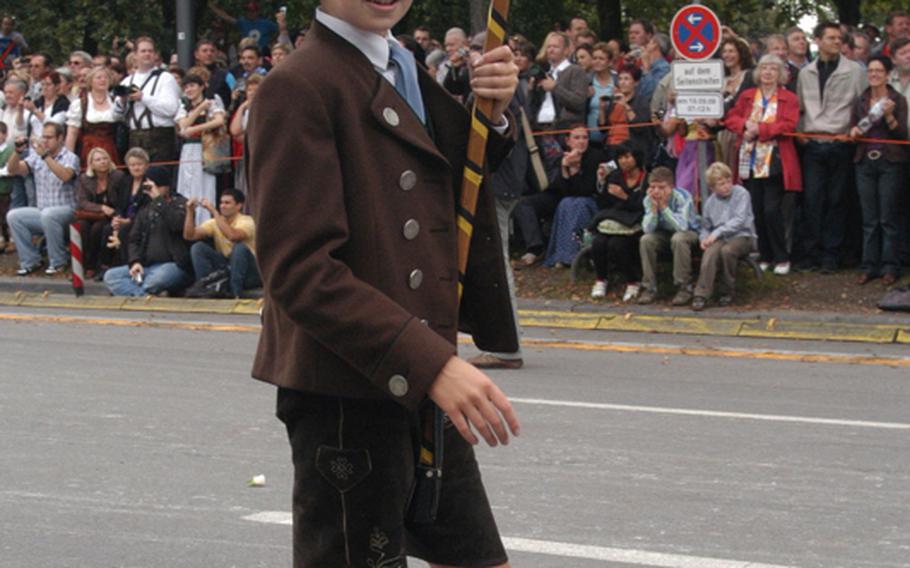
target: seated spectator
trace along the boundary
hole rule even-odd
[[[692,301],[692,309],[698,311],[703,310],[713,294],[717,273],[721,268],[721,294],[718,300],[720,306],[732,305],[738,261],[748,255],[754,247],[755,234],[750,196],[747,190],[739,185],[734,185],[732,172],[726,164],[717,162],[708,167],[706,173],[707,183],[713,194],[704,203],[699,236],[700,247],[703,252],[699,276]]]
[[[163,167],[153,167],[148,169],[143,189],[149,199],[137,213],[129,238],[128,251],[128,265],[109,269],[104,276],[104,282],[114,296],[140,296],[178,292],[192,282],[191,265],[187,245],[182,236],[186,207],[186,198],[177,193],[171,193],[171,172]]]
[[[784,62],[772,54],[762,56],[754,73],[758,87],[745,90],[725,117],[726,128],[737,136],[736,153],[738,157],[737,180],[741,180],[752,196],[752,209],[755,216],[762,270],[767,270],[773,263],[775,275],[785,275],[790,273],[790,258],[787,236],[791,222],[787,214],[792,210],[793,199],[787,199],[802,191],[801,169],[793,138],[784,135],[794,131],[799,121],[799,102],[794,92],[781,88],[787,80]]]
[[[66,113],[70,105],[70,101],[61,91],[62,80],[60,75],[54,71],[50,71],[41,81],[42,91],[42,95],[33,102],[28,100],[24,103],[26,108],[35,114],[36,117],[43,123],[51,120],[64,124]]]
[[[197,282],[194,288],[205,288],[199,284],[217,271],[228,269],[230,297],[239,298],[244,290],[260,287],[262,285],[255,258],[255,223],[252,217],[241,213],[245,196],[238,190],[230,188],[223,191],[217,210],[209,200],[189,199],[184,224],[183,235],[186,240],[195,241],[190,250],[191,257]],[[195,211],[200,206],[206,208],[213,217],[197,227],[195,221]],[[211,239],[215,242],[213,247],[202,239]]]
[[[22,277],[35,271],[41,266],[40,252],[33,242],[33,236],[45,235],[49,260],[45,274],[53,275],[66,269],[68,261],[66,242],[67,231],[75,206],[75,182],[79,166],[79,158],[63,146],[63,126],[53,121],[43,126],[41,138],[28,151],[28,141],[24,136],[15,141],[16,151],[11,154],[7,166],[10,174],[19,176],[34,175],[37,206],[12,209],[7,215],[7,220],[16,244],[20,267],[16,273]]]
[[[15,150],[13,143],[8,142],[7,138],[8,134],[8,129],[5,123],[0,122],[0,254],[6,251],[7,246],[10,239],[9,228],[6,221],[6,216],[10,207],[12,189],[13,177],[9,175],[7,164],[11,155]]]
[[[639,242],[643,276],[641,293],[638,299],[638,304],[651,304],[657,299],[657,271],[658,253],[671,252],[673,261],[673,282],[678,290],[671,303],[675,306],[687,305],[692,299],[691,270],[692,249],[698,241],[698,219],[691,194],[685,190],[674,186],[675,181],[672,171],[664,167],[657,167],[649,174],[649,184],[644,202],[645,211],[642,222],[643,235]]]
[[[122,164],[117,141],[117,128],[123,117],[121,110],[117,108],[110,90],[113,83],[111,72],[105,67],[95,67],[90,70],[87,77],[89,89],[72,102],[66,116],[67,133],[66,144],[71,151],[79,150],[81,160],[87,164],[89,153],[95,148],[103,148],[115,164]]]
[[[92,279],[99,270],[106,270],[110,265],[102,266],[100,262],[101,254],[107,243],[105,235],[109,230],[112,219],[121,212],[117,208],[121,201],[117,192],[121,189],[126,174],[116,169],[107,151],[100,147],[96,147],[88,154],[85,173],[79,176],[77,184],[77,217],[83,245],[83,264],[86,279]]]
[[[541,222],[553,216],[566,191],[572,192],[572,196],[590,198],[595,189],[595,176],[599,160],[593,157],[593,151],[586,160],[584,156],[589,147],[589,139],[586,127],[580,125],[573,128],[569,134],[566,143],[569,149],[563,151],[559,166],[560,173],[546,190],[523,198],[516,204],[513,215],[517,231],[521,234],[526,252],[521,258],[519,267],[532,266],[542,259],[546,244]],[[583,163],[591,184],[585,184],[580,174]]]
[[[593,235],[591,255],[596,271],[596,280],[590,296],[595,299],[605,297],[608,287],[608,277],[612,274],[621,274],[627,283],[622,301],[627,302],[637,297],[640,288],[641,266],[639,251],[639,240],[642,234],[641,222],[644,211],[643,203],[646,177],[641,151],[628,143],[616,148],[616,163],[618,170],[608,172],[608,164],[601,164],[598,169],[596,201],[600,209],[590,224],[590,229]]]
[[[117,211],[103,237],[103,242],[106,243],[101,255],[101,264],[108,266],[118,266],[126,264],[129,260],[127,246],[133,221],[141,208],[149,199],[148,195],[142,190],[142,185],[145,181],[145,176],[149,166],[149,155],[141,148],[136,147],[127,151],[125,158],[128,175],[121,178],[115,192],[119,200],[115,208]]]
[[[225,111],[218,97],[211,99],[205,99],[205,80],[198,75],[190,74],[185,77],[182,84],[186,98],[176,116],[180,136],[184,141],[181,151],[177,188],[184,197],[212,201],[216,199],[216,176],[203,168],[203,135],[222,130],[225,125]],[[208,211],[197,211],[197,224],[209,219]]]
[[[597,212],[597,205],[594,198],[599,165],[605,161],[605,156],[601,150],[590,146],[587,130],[579,125],[572,130],[568,143],[569,149],[562,158],[560,174],[551,186],[561,197],[555,211],[545,262],[548,267],[570,265],[581,247],[576,236],[579,231],[589,225],[591,217]]]
[[[857,145],[854,159],[863,223],[863,241],[861,271],[857,284],[862,285],[880,276],[885,286],[893,285],[900,277],[901,194],[906,188],[906,168],[908,157],[903,148],[895,144],[861,141]],[[893,67],[891,59],[883,55],[876,55],[869,59],[867,70],[869,86],[852,108],[851,137],[884,140],[906,140],[908,136],[908,106],[905,98],[886,82]]]

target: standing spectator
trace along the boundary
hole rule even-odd
[[[104,282],[114,296],[141,296],[164,293],[173,293],[186,287],[192,280],[189,253],[182,235],[186,206],[186,198],[177,193],[172,193],[170,186],[171,173],[167,168],[153,167],[148,169],[143,187],[148,199],[137,214],[130,234],[128,248],[128,265],[109,269],[104,276]]]
[[[601,150],[590,145],[587,129],[582,125],[573,129],[568,141],[569,148],[562,158],[560,174],[553,183],[553,188],[561,197],[555,210],[545,263],[549,267],[568,267],[579,251],[579,243],[576,237],[577,232],[586,227],[598,209],[594,197],[596,189],[598,166],[605,161],[605,156]]]
[[[213,41],[208,39],[202,39],[197,42],[194,52],[195,65],[205,67],[208,71],[210,75],[205,95],[209,99],[213,98],[217,94],[221,99],[222,103],[227,107],[231,104],[231,88],[227,82],[228,71],[222,67],[217,62],[217,49]]]
[[[16,21],[14,17],[9,15],[4,15],[0,21],[0,54],[5,53],[9,48],[9,52],[6,59],[2,62],[5,66],[9,66],[11,61],[21,56],[23,51],[28,49],[27,42],[20,32],[15,30]],[[9,47],[12,43],[12,48]]]
[[[644,210],[643,202],[646,176],[641,151],[631,145],[623,144],[616,151],[618,170],[609,174],[605,163],[598,166],[596,199],[599,209],[591,223],[590,229],[594,235],[590,254],[596,268],[596,280],[591,292],[591,298],[605,298],[608,286],[608,277],[616,272],[624,276],[627,284],[623,297],[624,303],[634,299],[640,290],[641,266],[639,251],[639,240],[642,234],[641,223]]]
[[[228,23],[237,27],[243,37],[252,39],[257,43],[260,52],[267,50],[272,41],[272,37],[279,31],[278,23],[260,16],[258,3],[253,1],[245,2],[246,13],[244,17],[235,18],[218,6],[214,0],[209,0],[208,5],[214,14]]]
[[[76,98],[81,95],[87,87],[85,80],[87,73],[92,67],[92,59],[91,55],[84,51],[78,50],[71,53],[68,58],[67,66],[73,79],[70,92],[66,93],[71,99]]]
[[[13,177],[9,175],[7,164],[11,155],[15,150],[14,144],[8,140],[8,129],[5,123],[0,122],[0,254],[5,253],[10,239],[9,228],[6,221],[6,216],[10,208],[10,197],[13,185]]]
[[[809,139],[803,154],[803,166],[805,185],[802,229],[804,234],[802,241],[804,256],[800,268],[809,269],[821,266],[823,272],[830,273],[837,269],[845,237],[847,186],[853,147],[845,142]],[[840,56],[842,34],[839,24],[825,21],[816,27],[814,35],[819,48],[819,58],[800,71],[798,90],[802,113],[799,131],[812,134],[843,135],[849,133],[852,105],[866,87],[867,81],[860,65]]]
[[[592,69],[592,51],[590,46],[583,45],[576,48],[575,49],[571,59],[576,64],[580,67],[590,76]]]
[[[189,250],[197,283],[204,281],[216,271],[227,269],[229,274],[229,289],[231,297],[239,298],[245,290],[261,287],[262,283],[256,264],[255,253],[255,223],[252,217],[241,213],[245,196],[237,189],[229,188],[222,193],[217,210],[209,200],[190,199],[187,204],[183,233],[184,239],[195,242]],[[197,227],[195,210],[200,207],[206,208],[212,217]],[[203,240],[212,238],[214,247]]]
[[[628,40],[629,52],[632,60],[638,59],[642,54],[645,47],[649,43],[656,32],[654,25],[650,21],[643,19],[636,19],[631,22],[628,29]]]
[[[78,151],[81,163],[89,164],[88,155],[95,148],[102,148],[115,164],[122,164],[117,141],[117,126],[122,120],[122,116],[110,91],[112,81],[111,72],[102,66],[90,69],[87,79],[90,89],[72,102],[66,115],[67,136],[66,145],[72,151]]]
[[[79,167],[79,158],[64,146],[64,126],[54,122],[50,122],[43,126],[41,137],[33,145],[33,150],[28,151],[28,140],[24,137],[16,138],[16,151],[11,154],[7,167],[11,174],[19,176],[34,175],[36,191],[36,206],[11,209],[7,215],[7,220],[16,244],[20,267],[16,274],[23,276],[36,271],[41,265],[41,254],[31,238],[36,235],[45,235],[49,260],[45,274],[53,275],[66,269],[68,256],[65,243],[67,227],[72,219],[75,205],[75,181]]]
[[[854,57],[854,60],[865,66],[871,55],[871,40],[868,35],[868,34],[860,30],[853,31],[854,49],[853,53]]]
[[[752,210],[755,216],[761,266],[764,271],[774,264],[774,274],[785,275],[790,273],[790,259],[787,235],[792,223],[788,213],[792,211],[793,199],[787,199],[788,193],[802,191],[802,175],[794,141],[786,135],[796,129],[799,119],[799,101],[791,91],[778,88],[786,77],[786,69],[782,61],[774,55],[769,54],[762,57],[755,72],[758,87],[744,91],[725,118],[725,126],[737,136],[736,155],[738,159],[737,179],[742,180],[752,197]]]
[[[638,299],[639,304],[651,304],[657,299],[657,268],[658,254],[662,251],[671,251],[673,266],[673,282],[677,289],[671,305],[678,306],[687,305],[692,300],[691,269],[692,250],[698,241],[699,224],[692,197],[686,189],[674,188],[674,177],[672,171],[664,167],[657,167],[649,175],[649,184],[644,201],[645,211],[642,222],[643,235],[639,242],[643,276],[641,293]]]
[[[173,76],[156,68],[157,52],[154,40],[148,37],[141,37],[135,40],[137,69],[120,84],[128,88],[129,94],[118,97],[115,113],[124,114],[130,131],[129,140],[129,147],[142,147],[148,152],[152,161],[169,161],[176,158],[175,116],[179,108],[181,93],[180,88]]]
[[[650,100],[658,84],[670,71],[670,66],[667,60],[672,48],[669,36],[658,32],[647,42],[641,57],[642,68],[644,72],[638,87],[638,95],[645,99]]]
[[[270,53],[272,68],[276,67],[291,53],[292,49],[289,44],[281,43],[277,43],[272,46]]]
[[[910,38],[904,38],[895,41],[892,47],[892,58],[894,66],[894,70],[889,74],[889,85],[902,95],[910,106]]]
[[[190,74],[185,77],[182,83],[187,102],[182,105],[176,116],[180,136],[184,139],[180,157],[177,189],[184,197],[211,202],[216,199],[216,177],[203,169],[202,135],[223,129],[225,125],[225,110],[218,99],[205,99],[205,80],[198,75]],[[196,211],[196,223],[200,224],[209,218],[209,212],[206,207]]]
[[[252,74],[266,75],[267,71],[262,65],[261,55],[259,49],[256,45],[248,45],[242,48],[239,60],[240,64],[239,69],[232,70],[227,76],[226,81],[233,94],[244,89],[244,85],[247,78]]]
[[[38,99],[42,95],[43,81],[53,69],[52,68],[50,56],[44,53],[37,53],[30,56],[29,68],[31,77],[31,88],[28,95],[34,100]]]
[[[720,306],[732,305],[738,261],[748,255],[753,248],[755,237],[752,209],[748,190],[739,185],[734,185],[732,170],[723,162],[716,162],[707,168],[706,179],[712,193],[704,204],[699,237],[699,244],[703,253],[699,275],[691,308],[696,311],[702,311],[713,294],[716,277],[719,270],[721,274],[721,294],[718,300]]]
[[[601,116],[612,103],[615,86],[615,80],[613,73],[612,57],[606,43],[599,43],[594,46],[591,55],[591,69],[592,73],[591,86],[589,90],[590,100],[588,106],[587,125],[590,129],[590,141],[600,146],[606,134],[597,128],[601,125]]]
[[[262,75],[254,74],[247,79],[243,100],[239,105],[230,122],[229,131],[235,142],[242,148],[249,122],[250,107],[257,91],[264,78]],[[242,149],[235,157],[241,158],[235,162],[235,187],[248,197],[250,196],[250,189],[247,185],[245,172],[246,166]],[[250,199],[245,199],[245,213],[251,213]]]
[[[894,144],[860,141],[857,145],[854,159],[863,220],[863,245],[861,273],[857,282],[860,286],[881,275],[885,286],[893,285],[900,276],[899,252],[901,231],[900,193],[906,189],[906,165],[908,157],[904,149]],[[870,59],[867,72],[869,86],[852,108],[851,137],[893,140],[906,140],[908,136],[907,116],[908,112],[907,103],[903,96],[887,83],[887,77],[892,68],[891,58],[878,54]]]
[[[587,30],[580,31],[576,37],[575,47],[576,51],[579,47],[586,46],[592,48],[598,41],[597,35],[591,30],[587,29]]]
[[[437,81],[441,86],[454,67],[461,67],[468,55],[468,39],[465,31],[457,26],[448,30],[444,37],[444,47],[448,58],[446,62],[439,66],[436,76]]]
[[[102,251],[106,248],[107,240],[106,236],[111,233],[110,226],[113,218],[124,213],[117,209],[122,200],[118,192],[123,186],[127,174],[117,170],[109,154],[102,147],[96,147],[88,153],[85,173],[79,176],[76,189],[77,201],[77,210],[97,215],[97,218],[81,218],[78,223],[82,238],[84,257],[85,279],[93,279],[98,271],[110,268],[101,264]]]
[[[586,73],[578,66],[571,63],[568,58],[571,51],[568,34],[560,32],[552,32],[546,37],[545,48],[546,59],[550,67],[548,72],[542,77],[535,78],[531,99],[532,119],[539,131],[554,127],[562,127],[575,123],[584,123],[587,100],[588,79]]]
[[[426,55],[432,51],[432,39],[430,29],[423,25],[420,25],[414,29],[413,36],[415,40],[424,52]]]
[[[885,38],[880,48],[879,52],[889,57],[893,57],[892,44],[896,41],[900,39],[910,38],[910,16],[906,11],[900,10],[894,10],[888,14],[885,24]]]
[[[725,80],[722,92],[724,96],[724,108],[726,112],[733,107],[740,93],[744,90],[754,87],[753,72],[753,58],[747,43],[739,38],[731,37],[722,41],[720,50],[725,70]],[[718,148],[720,152],[718,159],[732,168],[738,167],[735,151],[736,139],[734,134],[728,130],[722,130],[717,135]]]
[[[788,54],[786,37],[781,34],[773,34],[765,38],[764,43],[767,54],[777,56],[784,64],[784,68],[786,80],[785,87],[793,93],[796,93],[799,69],[788,62]]]
[[[584,32],[590,31],[588,23],[582,16],[575,16],[570,19],[568,33],[573,52],[578,46],[578,38],[581,33]]]
[[[70,101],[61,91],[62,81],[60,75],[54,71],[50,71],[41,81],[42,91],[42,95],[32,102],[27,100],[23,103],[26,109],[32,112],[43,123],[50,121],[54,121],[64,125],[67,110],[70,105]]]
[[[787,31],[786,38],[788,49],[787,61],[789,65],[799,70],[801,70],[811,62],[808,40],[804,31],[795,25]]]
[[[6,124],[8,129],[8,139],[15,142],[24,137],[32,143],[37,143],[41,139],[42,126],[41,122],[33,112],[26,109],[24,98],[28,90],[27,83],[14,76],[5,81],[3,90],[5,99],[0,120]],[[13,176],[10,209],[24,207],[34,203],[34,194],[32,178],[9,172]]]

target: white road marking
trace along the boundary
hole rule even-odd
[[[723,418],[806,424],[896,430],[910,430],[910,423],[884,422],[778,415],[730,412],[675,408],[599,403],[523,398],[509,398],[512,403],[548,406],[632,412]]]
[[[658,568],[795,568],[789,566],[725,559],[673,554],[639,550],[608,547],[510,537],[503,537],[503,542],[507,550],[511,551],[590,560],[616,562]],[[289,512],[273,511],[264,511],[243,517],[243,520],[269,524],[292,525],[292,516]]]
[[[664,568],[794,568],[789,566],[726,559],[702,557],[637,550],[527,539],[504,537],[503,542],[508,551],[532,553],[563,557],[615,562],[620,562],[633,565]]]

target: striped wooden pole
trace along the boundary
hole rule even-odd
[[[72,284],[75,295],[80,298],[84,293],[84,277],[83,254],[81,235],[78,222],[72,222],[69,227],[70,235],[70,247],[72,270]]]
[[[474,104],[460,199],[457,211],[457,228],[458,294],[459,304],[462,298],[478,196],[483,179],[487,140],[492,123],[490,118],[494,102],[489,99],[477,99]],[[440,487],[442,482],[444,414],[438,406],[432,403],[432,410],[423,414],[423,431],[417,475],[417,486],[411,504],[411,518],[418,522],[431,522],[435,519]],[[509,8],[509,0],[491,0],[484,49],[485,53],[504,44],[507,32],[507,19]]]

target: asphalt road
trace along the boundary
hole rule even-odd
[[[521,414],[524,434],[507,448],[479,449],[481,464],[501,530],[516,567],[666,566],[683,568],[910,567],[910,370],[907,348],[591,333],[530,329],[524,370],[494,374]],[[68,323],[50,323],[48,311],[0,308],[0,567],[289,567],[291,528],[287,525],[291,480],[289,450],[280,424],[274,417],[274,389],[247,378],[255,342],[254,319],[78,313]],[[240,326],[231,331],[176,329],[188,320]],[[893,364],[845,364],[846,356],[891,356]],[[823,353],[820,363],[792,362],[794,352]],[[685,355],[680,347],[717,348],[717,353]],[[124,325],[124,318],[155,321],[159,327]],[[247,481],[258,473],[266,476],[265,487],[247,487]],[[634,352],[618,352],[617,341]]]

